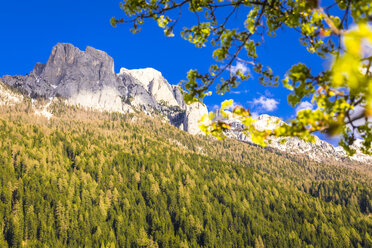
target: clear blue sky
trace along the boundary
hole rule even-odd
[[[168,38],[163,35],[163,31],[152,22],[145,24],[140,33],[134,35],[129,31],[130,25],[120,25],[116,28],[111,27],[109,21],[112,16],[123,17],[124,13],[119,9],[119,0],[89,0],[65,0],[61,1],[39,0],[21,0],[17,1],[1,1],[0,29],[1,33],[0,40],[0,77],[7,74],[12,75],[24,75],[32,70],[36,62],[46,62],[54,45],[59,42],[70,42],[84,51],[86,46],[91,46],[105,51],[114,58],[116,72],[122,67],[130,69],[152,67],[160,71],[170,83],[175,84],[186,77],[187,71],[192,68],[197,68],[204,73],[213,61],[211,57],[212,48],[208,47],[201,49],[195,47],[180,37],[179,33],[175,32],[176,37]],[[257,83],[257,79],[253,78],[239,86],[236,90],[223,96],[214,95],[205,99],[205,103],[211,108],[225,99],[233,99],[246,107],[251,107],[254,111],[282,117],[283,119],[287,119],[294,115],[295,111],[287,103],[286,97],[289,92],[281,87],[273,88],[263,87]],[[265,43],[259,51],[261,61],[270,64],[276,73],[283,75],[294,63],[303,62],[312,66],[312,71],[319,71],[327,63],[310,54],[300,45],[297,33],[286,30],[282,30],[276,38],[266,38]],[[259,102],[261,100],[273,99],[278,103],[273,110],[263,109]],[[235,16],[233,21],[238,23],[242,21],[241,16]],[[252,104],[256,98],[256,104]],[[179,28],[183,27],[181,22]]]

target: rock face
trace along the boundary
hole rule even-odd
[[[208,111],[204,105],[186,106],[177,86],[170,85],[161,73],[151,68],[133,70],[121,69],[119,74],[114,73],[114,60],[106,53],[88,46],[84,52],[70,44],[58,43],[52,50],[51,54],[46,64],[37,63],[31,73],[25,76],[4,76],[1,81],[10,86],[18,89],[33,98],[40,97],[46,98],[57,97],[64,97],[69,103],[104,111],[128,112],[137,111],[143,111],[148,114],[159,114],[175,126],[192,133],[198,133],[197,121],[192,118],[201,116]]]
[[[194,134],[199,134],[200,130],[198,122],[201,118],[203,115],[208,114],[208,111],[206,107],[202,104],[198,102],[191,104],[187,106],[186,110],[186,114],[183,125],[186,131],[187,129],[189,133]]]
[[[152,68],[128,70],[123,67],[120,71],[119,75],[128,74],[134,78],[138,80],[145,89],[153,95],[157,102],[161,103],[168,106],[179,106],[177,101],[173,92],[173,88],[162,75],[160,72]]]

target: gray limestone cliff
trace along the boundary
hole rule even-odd
[[[178,88],[168,83],[161,73],[152,68],[133,70],[122,69],[117,75],[114,70],[114,61],[107,53],[88,46],[84,52],[71,44],[59,43],[53,48],[46,64],[37,63],[31,73],[25,76],[12,76],[6,75],[0,80],[10,86],[18,89],[33,98],[39,97],[46,98],[61,97],[66,99],[68,103],[99,110],[121,112],[143,111],[150,115],[160,114],[172,124],[177,127],[194,134],[200,133],[197,122],[203,114],[207,113],[207,108],[203,105],[197,103],[187,107]]]

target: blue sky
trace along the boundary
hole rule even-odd
[[[179,33],[175,32],[176,37],[170,38],[165,37],[162,30],[153,22],[149,22],[143,26],[142,31],[134,36],[129,30],[131,25],[120,25],[116,28],[111,27],[109,21],[112,16],[123,17],[124,13],[119,9],[119,0],[103,0],[78,1],[66,0],[62,1],[38,0],[31,1],[21,0],[17,1],[1,1],[0,29],[1,33],[0,44],[0,77],[7,74],[12,75],[23,75],[30,72],[36,62],[46,63],[53,46],[58,42],[70,42],[84,51],[86,46],[91,46],[105,51],[114,58],[116,72],[122,67],[130,69],[152,67],[160,71],[170,83],[175,84],[184,79],[188,70],[198,68],[201,72],[205,72],[213,61],[211,55],[213,49],[209,46],[201,49],[194,46],[181,38]],[[262,86],[257,83],[257,78],[245,82],[231,92],[221,96],[215,94],[205,99],[205,103],[211,108],[225,99],[232,99],[260,114],[265,113],[281,117],[286,120],[295,114],[295,110],[287,104],[287,94],[290,92],[280,86],[275,88]],[[277,74],[283,76],[288,69],[295,63],[302,62],[312,66],[314,72],[321,70],[328,62],[320,60],[317,56],[310,54],[300,45],[297,32],[281,30],[276,38],[266,37],[265,42],[258,52],[261,62],[269,64]],[[236,15],[232,21],[238,23],[242,22],[242,16]],[[181,21],[178,31],[183,26]]]

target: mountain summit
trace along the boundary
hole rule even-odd
[[[199,130],[197,121],[208,112],[204,104],[196,103],[186,107],[178,87],[174,85],[170,85],[161,73],[152,68],[133,70],[121,69],[119,75],[114,72],[114,61],[107,53],[88,46],[84,52],[71,44],[63,43],[58,43],[52,50],[51,54],[46,64],[37,63],[31,73],[25,76],[11,76],[7,75],[2,78],[3,82],[27,94],[32,98],[41,97],[46,98],[61,97],[66,99],[68,103],[103,111],[114,111],[123,113],[137,111],[142,111],[150,115],[159,114],[165,118],[173,125],[192,134],[199,134]]]

